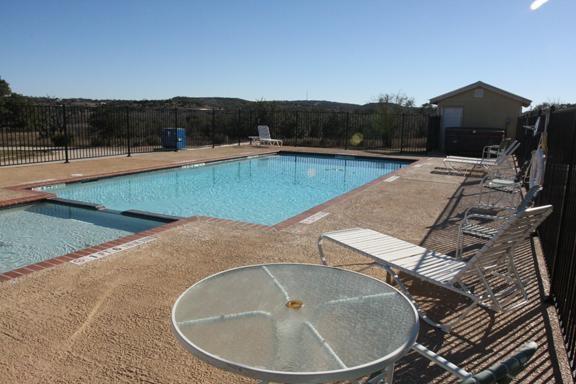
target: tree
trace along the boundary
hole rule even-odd
[[[8,112],[7,108],[6,110],[7,98],[12,94],[9,84],[4,80],[0,77],[0,119],[1,117],[3,122],[6,116],[5,116]],[[0,125],[4,125],[1,122]]]
[[[431,115],[437,112],[438,111],[438,107],[436,105],[429,103],[423,103],[420,108],[421,112],[422,112],[427,115]]]
[[[0,128],[6,127],[10,127],[22,129],[27,126],[27,120],[23,110],[28,103],[26,98],[16,93],[13,93],[8,82],[1,78],[0,79]]]
[[[274,116],[278,109],[277,107],[277,103],[273,101],[267,101],[263,99],[259,99],[253,104],[252,109],[256,114],[257,124],[266,124],[270,125],[273,120]]]
[[[414,108],[415,104],[414,98],[410,97],[403,93],[398,92],[396,93],[390,93],[382,94],[378,97],[376,109],[378,113],[376,118],[373,123],[371,136],[375,136],[381,139],[383,147],[392,147],[393,127],[394,129],[395,116],[407,109]]]
[[[554,99],[550,99],[546,102],[541,103],[533,106],[529,109],[532,110],[544,110],[552,107],[556,109],[557,110],[569,108],[576,106],[576,103],[573,104],[564,102],[558,98]]]
[[[0,97],[10,96],[12,92],[8,83],[0,77]]]
[[[386,109],[393,108],[411,108],[415,106],[414,98],[410,97],[403,93],[398,92],[394,94],[392,93],[381,94],[378,98],[378,101],[379,107]]]

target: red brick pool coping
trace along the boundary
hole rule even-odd
[[[158,234],[172,228],[193,222],[200,221],[233,225],[240,228],[248,228],[269,231],[283,230],[324,209],[353,197],[366,189],[381,183],[394,176],[398,176],[423,160],[417,160],[404,167],[380,177],[348,192],[325,202],[277,224],[270,226],[239,221],[202,216],[194,216],[173,221],[160,226],[100,244],[22,267],[0,274],[0,282],[8,281],[24,276],[33,272],[45,269],[98,252],[110,249],[140,239]],[[173,163],[167,165],[155,166],[88,176],[83,176],[32,183],[21,184],[16,186],[6,187],[6,189],[17,191],[28,191],[28,196],[0,201],[0,208],[28,203],[56,199],[55,195],[47,192],[30,190],[37,187],[114,177],[158,170],[179,168],[184,166],[198,164],[207,164],[221,161],[243,159],[281,153],[300,153],[313,155],[317,153],[275,150],[254,156],[229,156],[215,159]],[[346,154],[342,156],[357,157],[370,157],[382,159],[407,160],[386,156],[362,156]],[[318,155],[330,156],[332,154],[318,153]]]

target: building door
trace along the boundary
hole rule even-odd
[[[446,128],[453,127],[460,127],[462,123],[463,107],[443,107],[441,115],[441,122],[440,139],[441,149],[444,150],[445,146]]]

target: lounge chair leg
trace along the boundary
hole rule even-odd
[[[462,259],[463,247],[463,238],[462,223],[459,225],[457,239],[457,243],[456,258],[460,260]]]
[[[497,312],[500,312],[502,309],[494,292],[483,273],[478,267],[476,267],[479,278],[487,292],[488,296],[492,302],[492,309]]]
[[[509,251],[508,269],[511,270],[513,275],[514,275],[515,285],[517,286],[521,293],[524,301],[528,301],[528,295],[523,282],[517,270],[513,260],[515,252],[515,247],[511,247]]]
[[[318,244],[318,246],[320,257],[321,263],[324,265],[328,265],[327,260],[324,253],[322,246],[323,237],[320,237],[317,244]]]
[[[450,329],[454,326],[461,322],[474,307],[478,306],[478,299],[473,296],[465,295],[472,300],[472,303],[462,310],[461,312],[456,319],[448,324],[447,327]]]
[[[386,270],[386,271],[398,285],[398,287],[402,293],[404,293],[407,297],[414,305],[421,319],[433,327],[438,329],[446,333],[450,333],[450,325],[437,322],[429,318],[426,314],[415,301],[410,294],[408,290],[400,279],[397,273],[392,270],[389,266],[380,266]]]

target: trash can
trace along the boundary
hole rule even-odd
[[[162,132],[161,141],[162,146],[164,149],[177,150],[186,149],[186,133],[184,128],[164,128]]]

